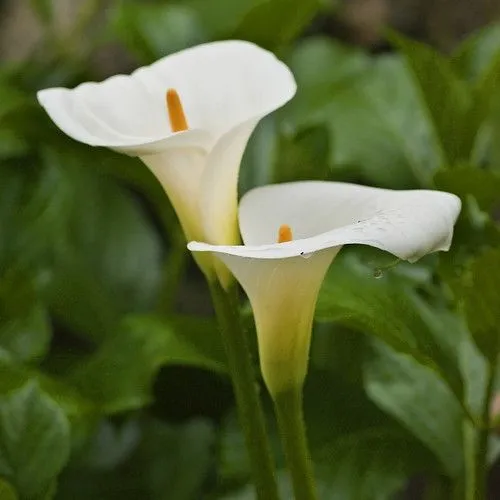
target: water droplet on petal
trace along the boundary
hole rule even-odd
[[[312,253],[307,253],[301,252],[300,256],[305,259],[309,259],[312,255]]]

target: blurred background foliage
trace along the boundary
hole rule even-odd
[[[357,182],[380,187],[445,189],[460,195],[464,204],[452,253],[389,268],[392,258],[369,249],[346,249],[331,268],[320,294],[306,394],[306,417],[323,498],[336,500],[453,499],[466,467],[463,456],[472,429],[466,415],[478,415],[483,405],[486,366],[498,355],[500,257],[498,224],[500,188],[500,26],[494,25],[474,31],[500,14],[498,1],[364,0],[188,0],[166,1],[112,0],[0,0],[0,499],[5,500],[127,499],[180,500],[253,498],[243,440],[236,421],[224,358],[203,280],[193,265],[169,203],[149,171],[138,160],[75,143],[58,131],[35,102],[35,91],[50,86],[70,86],[124,72],[194,44],[217,39],[243,38],[275,51],[292,69],[298,82],[298,94],[290,104],[260,124],[246,152],[240,178],[241,192],[265,183],[314,178]],[[493,465],[500,449],[492,436],[490,461]],[[275,437],[279,465],[284,463]],[[284,498],[291,498],[285,479]]]

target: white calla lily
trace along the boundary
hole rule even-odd
[[[250,191],[241,200],[239,211],[240,230],[245,245],[221,246],[192,241],[187,247],[194,252],[211,252],[222,260],[244,288],[253,308],[257,331],[262,372],[271,394],[275,395],[303,382],[307,371],[308,356],[313,317],[318,293],[326,271],[339,250],[346,244],[364,244],[387,251],[402,259],[413,262],[431,252],[449,250],[454,228],[462,203],[455,195],[443,192],[422,190],[397,191],[333,182],[310,181],[267,186]]]
[[[251,43],[242,41],[224,41],[200,45],[166,57],[149,66],[138,69],[130,75],[117,75],[99,83],[84,83],[73,89],[57,88],[43,90],[38,93],[38,100],[58,127],[73,139],[90,145],[107,147],[126,154],[140,157],[162,184],[175,209],[187,238],[204,240],[214,244],[236,244],[239,240],[237,221],[237,181],[241,159],[248,140],[259,120],[284,104],[294,96],[296,85],[290,70],[271,53]],[[214,270],[207,263],[201,264],[205,273],[211,275]]]

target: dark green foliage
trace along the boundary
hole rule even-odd
[[[435,188],[456,193],[464,202],[451,253],[393,267],[377,252],[346,248],[329,271],[319,297],[305,396],[307,425],[322,498],[336,500],[389,500],[416,474],[439,479],[444,489],[464,476],[463,423],[479,417],[488,365],[496,363],[499,351],[500,187],[500,27],[492,26],[470,38],[450,56],[397,34],[390,35],[393,51],[375,56],[321,34],[315,27],[332,14],[321,0],[243,0],[109,1],[105,15],[99,13],[100,2],[89,2],[71,29],[60,31],[52,0],[34,0],[29,4],[40,21],[42,40],[29,57],[13,64],[0,60],[0,500],[139,499],[150,500],[253,499],[243,439],[234,417],[224,353],[203,282],[189,259],[173,212],[159,184],[139,160],[75,143],[58,131],[35,102],[35,91],[53,85],[70,86],[108,76],[98,58],[110,47],[120,47],[124,71],[192,45],[225,38],[245,38],[272,50],[292,68],[298,84],[297,96],[284,108],[261,122],[247,147],[240,178],[240,192],[265,183],[310,179],[341,180],[397,189]],[[171,401],[196,400],[212,404],[187,409],[183,418],[160,395]],[[284,467],[277,438],[272,429],[279,468]],[[285,474],[280,473],[283,491],[290,492]],[[178,384],[181,376],[191,383]]]

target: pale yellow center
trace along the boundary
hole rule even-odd
[[[291,228],[287,224],[283,224],[279,227],[278,234],[278,243],[282,243],[289,242],[293,240],[293,236]]]
[[[169,88],[166,93],[166,104],[168,112],[172,132],[178,132],[188,130],[188,125],[180,97],[175,89]]]

